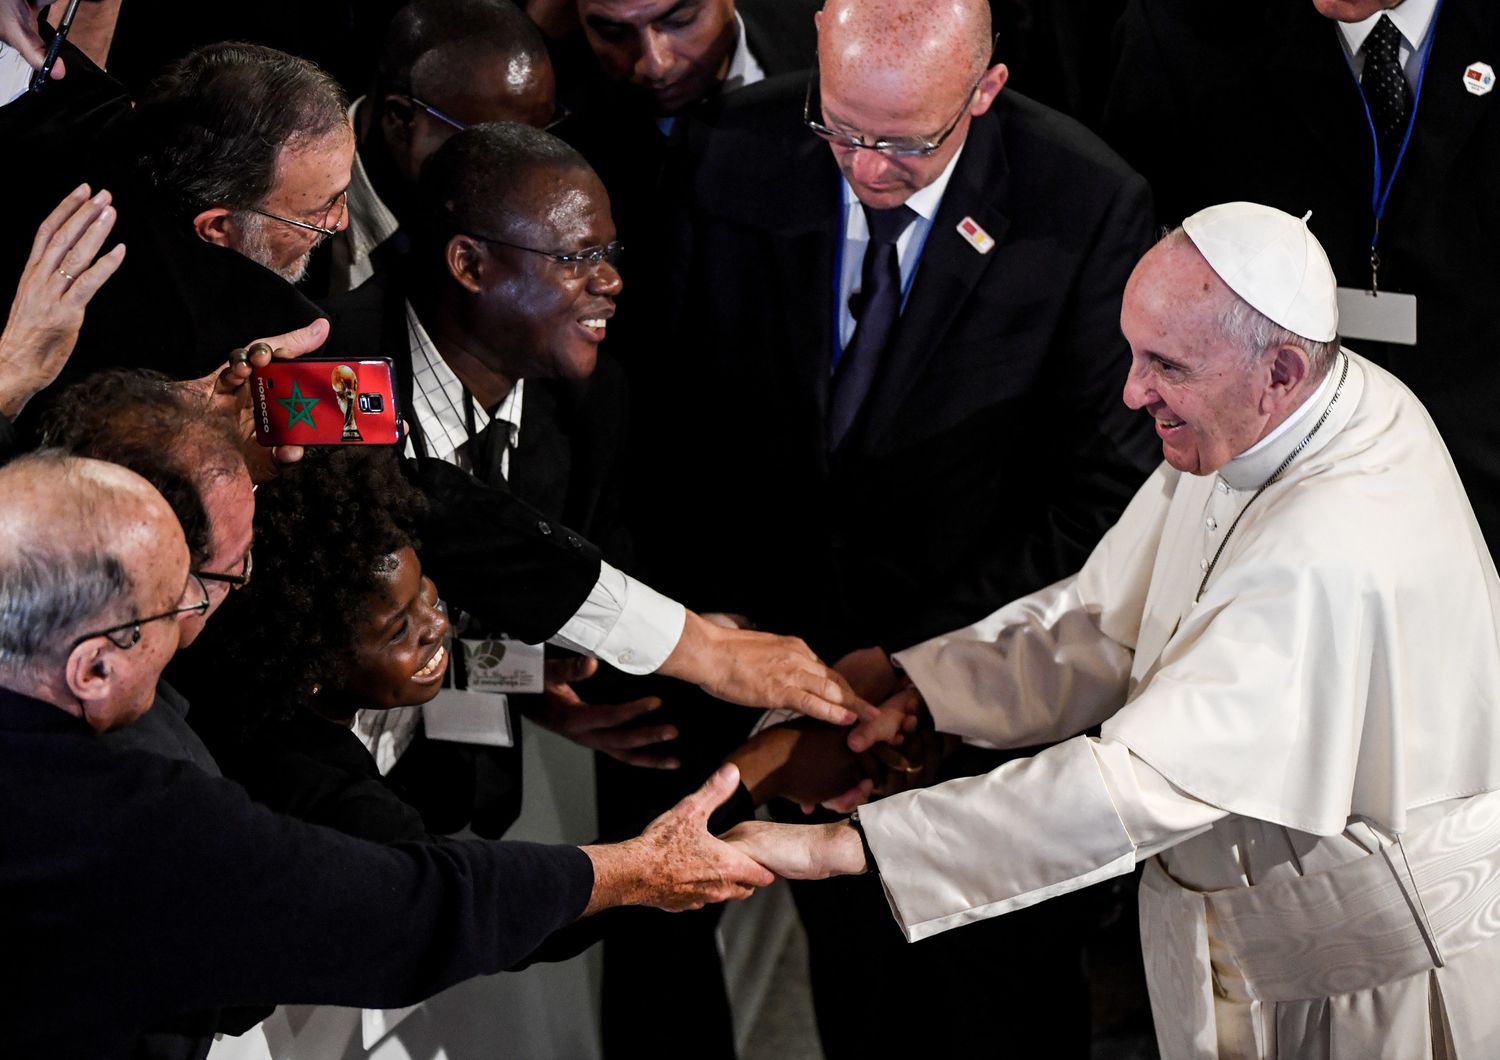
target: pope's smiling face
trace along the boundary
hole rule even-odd
[[[1223,334],[1220,318],[1236,297],[1186,238],[1163,241],[1140,262],[1127,285],[1120,324],[1131,349],[1131,364],[1123,395],[1127,405],[1153,417],[1165,460],[1179,471],[1201,475],[1212,474],[1268,433],[1269,417],[1263,409],[1268,373],[1262,358],[1250,358]]]

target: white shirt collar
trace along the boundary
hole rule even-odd
[[[1257,489],[1311,426],[1314,419],[1329,403],[1343,373],[1345,353],[1341,350],[1318,388],[1290,415],[1265,437],[1234,458],[1220,470],[1220,476],[1235,489]],[[1295,441],[1289,435],[1296,431]]]
[[[347,194],[348,220],[343,235],[348,241],[351,261],[363,261],[374,250],[399,230],[399,221],[377,193],[362,162],[361,153],[356,149]],[[351,125],[355,127],[355,112],[366,97],[359,97],[349,106],[348,115]]]
[[[456,464],[455,451],[469,440],[462,402],[467,389],[443,358],[408,300],[406,308],[413,378],[412,411],[421,429],[428,455]],[[519,379],[492,414],[477,404],[473,406],[475,431],[480,433],[494,420],[505,422],[510,428],[509,446],[502,459],[502,474],[509,476],[509,454],[519,443],[524,403],[524,379]]]
[[[939,208],[948,183],[966,146],[966,141],[959,148],[939,175],[933,182],[913,193],[905,204],[927,222],[931,224]],[[868,238],[868,230],[862,210],[849,209],[860,204],[849,182],[841,176],[843,199],[846,209],[846,218],[851,226],[847,231],[847,238]]]
[[[1357,55],[1382,14],[1388,15],[1401,33],[1407,48],[1414,51],[1420,49],[1429,31],[1439,0],[1404,0],[1395,7],[1375,14],[1358,22],[1350,23],[1339,22],[1338,27],[1347,45],[1351,55]]]
[[[765,72],[748,47],[745,23],[737,11],[735,17],[738,32],[736,42],[722,91],[731,91],[757,83],[765,79]]]

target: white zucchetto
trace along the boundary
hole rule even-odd
[[[1324,250],[1302,219],[1271,207],[1247,202],[1235,202],[1205,208],[1183,221],[1184,231],[1212,268],[1237,295],[1280,326],[1311,341],[1326,342],[1336,339],[1338,327],[1337,283]]]

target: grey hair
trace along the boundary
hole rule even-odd
[[[11,685],[32,683],[45,679],[49,668],[60,663],[70,649],[71,641],[93,623],[111,624],[104,616],[126,612],[133,602],[135,585],[120,559],[99,538],[51,548],[47,535],[34,529],[20,540],[0,542],[0,683]],[[53,482],[64,482],[76,473],[76,459],[54,448],[19,457],[5,468],[6,477],[38,472]],[[69,517],[82,527],[101,525],[95,493],[89,488],[74,489]]]
[[[60,555],[24,550],[0,560],[0,682],[11,678],[40,679],[47,668],[62,661],[70,646],[70,639],[82,631],[86,623],[108,613],[118,613],[133,597],[133,582],[116,556],[97,552]]]
[[[1303,350],[1309,358],[1311,380],[1320,380],[1335,362],[1340,348],[1339,336],[1325,342],[1311,340],[1279,325],[1231,290],[1231,300],[1219,315],[1218,324],[1220,332],[1243,351],[1242,363],[1248,365],[1266,351],[1285,346],[1295,346]],[[1191,239],[1181,225],[1163,232],[1160,242],[1193,246]]]
[[[1266,351],[1286,346],[1295,346],[1306,352],[1310,365],[1310,379],[1321,379],[1334,363],[1340,348],[1338,336],[1326,343],[1311,340],[1279,325],[1236,295],[1219,315],[1219,328],[1226,337],[1241,347],[1246,362],[1253,361]]]

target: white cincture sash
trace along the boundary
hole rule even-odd
[[[1310,876],[1205,894],[1182,887],[1152,859],[1145,869],[1140,892],[1141,922],[1148,980],[1163,1060],[1207,1060],[1218,1056],[1212,991],[1216,985],[1224,996],[1268,1003],[1323,997],[1368,989],[1437,967],[1500,932],[1500,792],[1474,796],[1431,825],[1371,855]]]

